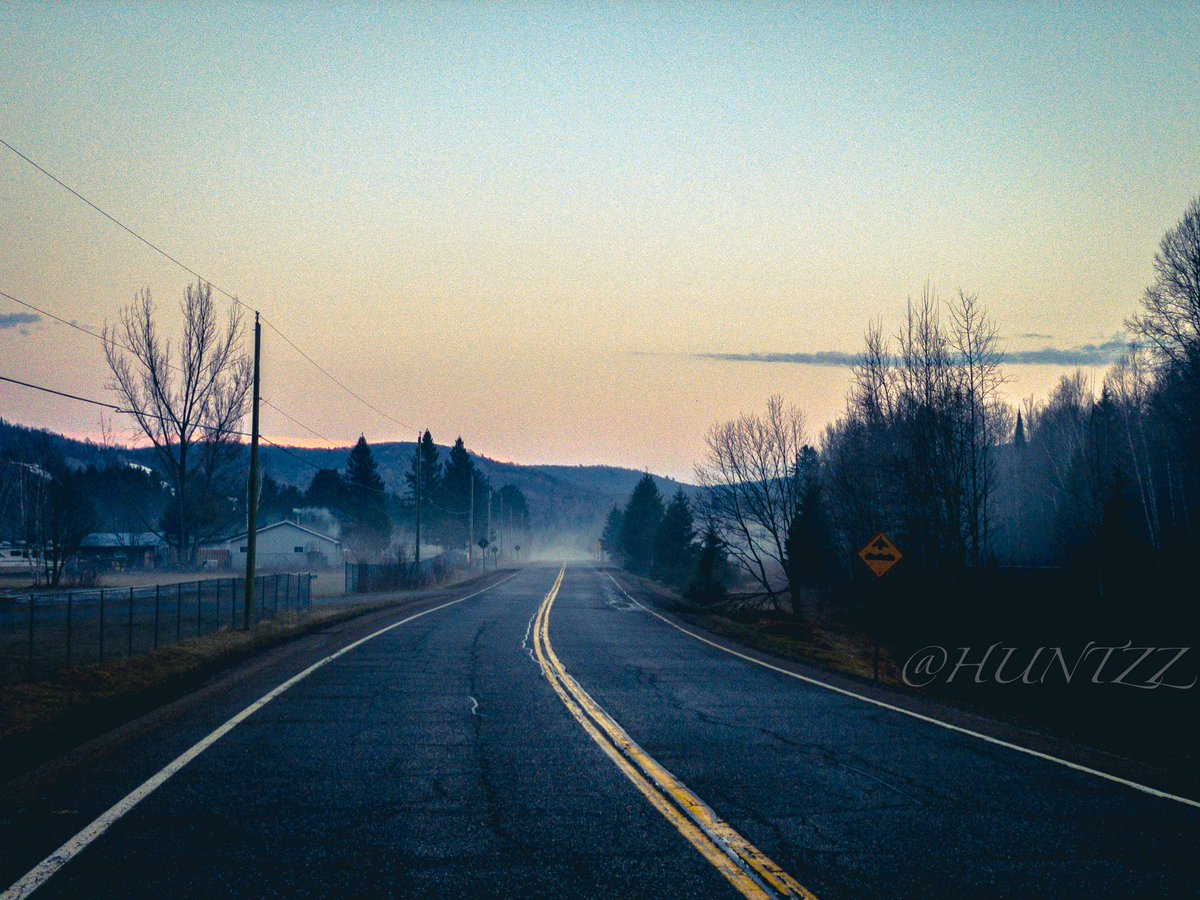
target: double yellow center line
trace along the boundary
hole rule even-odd
[[[635,743],[624,731],[569,675],[557,657],[549,640],[548,628],[550,613],[565,575],[565,565],[539,609],[534,623],[534,652],[551,686],[580,725],[657,810],[716,868],[745,896],[755,898],[790,897],[816,899],[813,895],[713,812],[709,807]]]

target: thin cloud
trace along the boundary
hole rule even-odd
[[[1084,344],[1061,348],[1047,346],[1040,349],[1009,351],[1004,354],[1004,363],[1012,365],[1104,366],[1114,363],[1133,343],[1123,337],[1115,337],[1105,342]],[[704,352],[692,354],[697,358],[728,362],[778,363],[830,367],[852,367],[861,360],[860,354],[841,351],[814,351],[808,352],[725,353],[721,352]]]
[[[29,333],[22,327],[42,321],[42,317],[38,314],[21,312],[23,313],[8,313],[0,314],[0,330],[15,328],[21,328],[23,333]]]
[[[1105,366],[1116,362],[1118,358],[1135,344],[1127,338],[1115,337],[1107,341],[1093,344],[1083,344],[1067,348],[1046,347],[1042,349],[1006,352],[1004,359],[1006,363],[1017,365]]]
[[[785,353],[781,352],[767,353],[733,353],[705,352],[694,354],[698,358],[732,362],[782,363],[831,367],[848,367],[857,364],[860,358],[860,354],[838,351],[818,351],[814,352]]]

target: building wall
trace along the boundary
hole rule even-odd
[[[322,538],[289,524],[258,532],[256,547],[256,566],[263,569],[296,570],[318,567],[340,566],[343,561],[340,545],[336,542]],[[246,541],[244,535],[240,540],[227,542],[223,546],[229,550],[232,566],[244,565]]]

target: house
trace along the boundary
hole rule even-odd
[[[256,543],[256,568],[269,570],[290,571],[341,566],[345,559],[342,542],[334,538],[291,521],[285,520],[258,529]],[[223,541],[202,546],[200,553],[201,564],[206,568],[234,568],[244,566],[247,552],[247,533],[242,533]]]
[[[167,542],[155,532],[109,532],[88,534],[80,544],[79,562],[82,567],[103,570],[122,571],[132,569],[153,568],[167,558]]]

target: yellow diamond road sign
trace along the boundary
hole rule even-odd
[[[860,550],[858,555],[877,577],[882,577],[896,565],[902,558],[902,554],[886,535],[881,532]]]

